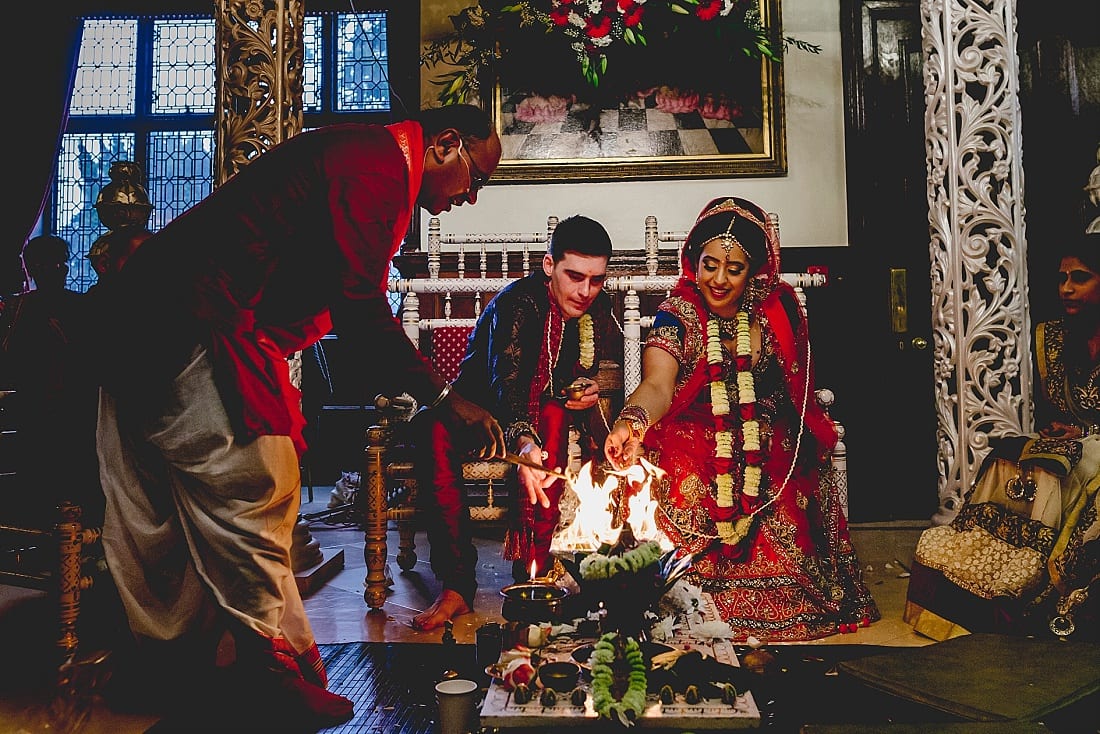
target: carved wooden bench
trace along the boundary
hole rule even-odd
[[[428,356],[447,379],[453,379],[464,352],[466,338],[482,308],[497,291],[541,265],[541,259],[558,219],[550,216],[544,233],[443,234],[438,217],[429,219],[427,253],[402,256],[404,277],[390,280],[389,290],[404,297],[399,316],[409,339]],[[372,609],[380,608],[385,601],[388,527],[393,521],[398,527],[398,566],[407,571],[415,566],[416,497],[411,455],[400,456],[394,445],[395,432],[418,408],[412,398],[379,396],[375,404],[378,422],[368,430],[360,508],[365,535],[366,587],[365,600]],[[687,232],[659,230],[655,216],[645,219],[643,250],[613,253],[604,290],[612,295],[624,339],[623,364],[601,369],[601,382],[609,391],[600,398],[616,406],[637,387],[641,379],[641,357],[646,330],[652,325],[656,307],[671,290],[680,276],[679,251]],[[469,462],[462,473],[468,481],[488,481],[488,503],[473,505],[473,519],[498,519],[501,507],[492,492],[499,488],[511,466],[502,462]],[[802,305],[806,306],[806,289],[828,285],[824,274],[782,273],[781,277],[794,288]],[[847,496],[846,451],[842,440],[833,452],[830,480]],[[833,391],[819,388],[815,396],[826,409],[833,403]],[[774,213],[769,219],[770,227],[779,228]],[[836,425],[843,438],[843,426]]]

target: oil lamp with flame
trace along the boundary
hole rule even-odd
[[[502,615],[508,622],[529,623],[539,624],[543,622],[560,623],[563,617],[562,611],[563,601],[569,594],[568,590],[555,584],[549,576],[537,577],[537,563],[531,561],[529,581],[508,585],[499,592],[503,598]]]

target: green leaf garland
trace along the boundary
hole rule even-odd
[[[595,644],[591,659],[593,709],[603,718],[616,719],[629,726],[643,714],[645,708],[647,685],[647,673],[645,660],[638,642],[632,637],[622,638],[616,633],[606,633]],[[629,668],[627,688],[620,698],[616,698],[612,690],[615,679],[615,667],[617,662]]]

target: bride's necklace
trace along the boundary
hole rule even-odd
[[[723,339],[733,339],[737,333],[737,319],[736,315],[732,318],[724,317],[712,314],[711,319],[717,322],[719,329],[719,336]]]

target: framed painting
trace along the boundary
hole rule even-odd
[[[519,50],[512,50],[509,65],[501,63],[482,89],[492,89],[488,103],[504,151],[493,181],[540,182],[676,179],[783,175],[787,172],[782,62],[763,57],[751,58],[736,45],[681,31],[679,40],[667,36],[628,48],[631,54],[610,58],[598,86],[577,71],[576,56],[554,62],[553,50],[527,43],[529,60],[521,63]],[[759,18],[774,46],[781,49],[780,0],[759,0]]]

